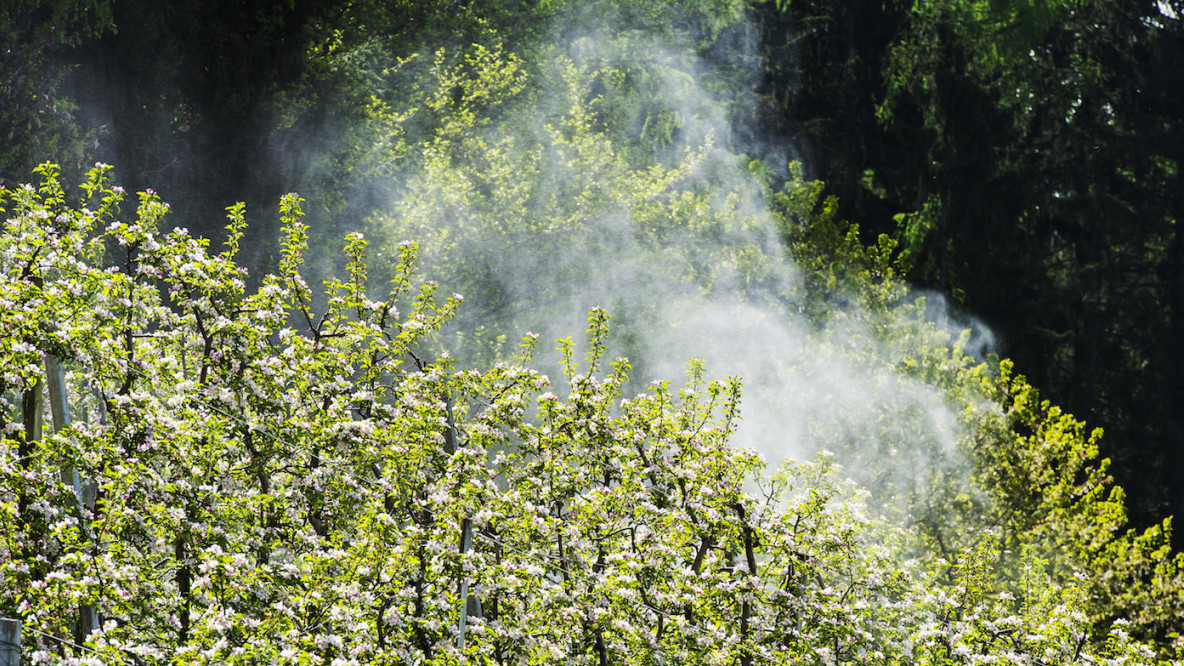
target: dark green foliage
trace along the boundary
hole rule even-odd
[[[913,266],[909,279],[949,295],[996,330],[1003,347],[1054,400],[1107,430],[1102,451],[1113,458],[1116,477],[1130,487],[1135,521],[1147,525],[1184,508],[1184,470],[1180,466],[1184,361],[1180,351],[1183,248],[1176,223],[1184,206],[1179,109],[1183,107],[1184,27],[1178,2],[981,2],[946,0],[922,3],[801,2],[759,5],[770,78],[765,90],[788,135],[807,139],[818,175],[839,198],[839,213],[876,233],[887,232],[899,239]]]
[[[81,174],[86,147],[84,142],[94,136],[77,122],[77,106],[60,88],[61,80],[74,65],[67,53],[84,40],[95,37],[112,28],[110,0],[56,0],[45,2],[10,0],[0,10],[0,146],[0,184],[16,182],[49,155],[53,155],[76,173]]]

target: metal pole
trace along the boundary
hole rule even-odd
[[[21,630],[22,624],[19,620],[0,618],[0,666],[20,666],[21,658]]]

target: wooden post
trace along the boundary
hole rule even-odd
[[[0,618],[0,666],[20,666],[21,658],[21,630],[22,625],[19,620]]]
[[[476,595],[470,595],[470,582],[462,568],[460,586],[461,603],[456,644],[459,650],[464,650],[468,617],[471,615],[478,618],[482,617],[480,598]],[[461,445],[453,414],[453,403],[450,391],[446,401],[448,428],[446,439],[446,451],[453,454]],[[472,552],[472,520],[466,516],[462,521],[461,530],[460,551],[462,558]],[[462,651],[460,659],[462,665],[466,662]]]
[[[43,407],[42,384],[38,379],[31,388],[25,391],[22,396],[22,420],[24,428],[24,437],[26,443],[38,441],[42,438],[43,430]]]
[[[470,599],[469,580],[462,567],[461,578],[461,588],[460,592],[461,600],[460,616],[458,629],[457,644],[458,649],[463,650],[465,646],[465,640],[466,628],[471,602],[476,601],[479,609],[479,600],[475,595]],[[473,523],[467,517],[462,520],[462,529],[461,552],[463,558],[472,552],[471,532]],[[464,658],[462,653],[462,664]],[[479,612],[474,616],[479,616]]]
[[[63,368],[54,355],[47,354],[45,358],[47,385],[54,432],[59,432],[71,425],[71,420]],[[75,471],[70,468],[62,468],[62,479],[64,483],[74,484],[74,479],[77,475]],[[78,484],[75,488],[80,506],[82,502]]]
[[[70,426],[71,419],[63,367],[54,354],[46,354],[47,386],[54,430],[58,432]],[[94,485],[84,481],[75,467],[62,467],[61,472],[62,481],[73,486],[79,513],[80,526],[89,539],[89,529],[86,512],[93,508],[94,492],[86,493]],[[87,636],[99,629],[99,617],[91,606],[84,604],[79,607],[79,617],[74,633],[75,642],[80,645],[84,643]]]

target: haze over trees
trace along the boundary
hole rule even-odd
[[[1177,657],[1184,596],[1170,529],[1178,488],[1180,258],[1179,7],[1172,3],[936,2],[919,3],[649,2],[170,3],[65,1],[13,4],[0,19],[0,201],[6,225],[0,240],[0,432],[0,615],[22,618],[35,663],[459,663],[1102,663],[1152,663]],[[43,404],[60,363],[74,423]]]

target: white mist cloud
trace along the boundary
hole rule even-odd
[[[710,378],[740,377],[744,380],[742,422],[735,444],[757,450],[770,462],[808,458],[824,448],[835,452],[853,477],[906,493],[923,493],[936,476],[964,475],[958,449],[959,421],[938,389],[895,370],[903,339],[888,345],[873,331],[869,316],[852,306],[823,330],[791,306],[802,290],[801,272],[789,258],[778,223],[740,156],[727,103],[746,98],[734,86],[756,86],[758,72],[736,74],[736,62],[705,62],[689,44],[610,27],[603,32],[586,32],[545,48],[530,92],[500,112],[497,121],[450,141],[420,172],[407,175],[390,213],[375,220],[372,231],[392,243],[409,238],[420,242],[425,273],[451,291],[470,287],[458,325],[471,339],[480,326],[515,338],[533,330],[545,339],[580,338],[588,308],[602,306],[613,314],[612,354],[628,355],[638,372],[637,391],[651,378],[681,379],[689,357],[704,358]],[[931,295],[935,316],[954,328],[962,324]],[[981,327],[971,342],[981,351],[991,343]],[[751,45],[737,47],[740,60],[751,59]],[[792,150],[773,147],[761,153],[784,154]]]

